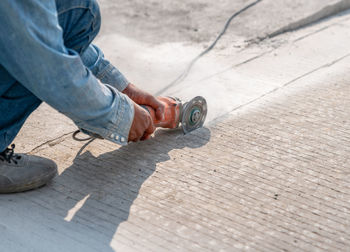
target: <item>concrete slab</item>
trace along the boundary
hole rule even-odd
[[[349,74],[345,71],[350,61],[346,59],[320,73],[310,75],[234,113],[216,125],[184,136],[177,132],[160,132],[156,138],[150,141],[121,148],[102,141],[95,141],[77,155],[82,145],[72,140],[70,136],[63,137],[59,144],[43,147],[34,152],[57,160],[60,168],[60,176],[50,185],[37,191],[22,194],[1,196],[0,215],[7,218],[1,218],[0,223],[6,234],[1,240],[12,245],[13,251],[23,251],[23,247],[38,251],[99,251],[237,251],[241,250],[278,251],[312,250],[325,251],[345,251],[350,245],[350,204],[348,145],[349,141]]]
[[[350,62],[346,46],[350,41],[348,29],[350,22],[349,15],[344,15],[290,34],[285,34],[277,39],[243,49],[229,47],[226,42],[198,64],[185,82],[169,90],[170,94],[187,97],[204,92],[210,103],[211,120],[222,114],[205,128],[184,136],[179,131],[159,131],[154,139],[122,148],[105,141],[97,140],[85,146],[72,140],[70,134],[74,127],[71,122],[45,105],[32,116],[16,140],[20,150],[52,158],[58,163],[60,175],[48,186],[38,190],[21,194],[0,196],[0,245],[8,251],[237,251],[245,250],[258,251],[346,251],[350,246],[350,229],[349,146],[349,79],[348,66]],[[203,48],[191,44],[177,43],[150,45],[127,37],[104,34],[97,42],[113,60],[127,70],[127,75],[150,90],[156,91],[170,81],[190,58]]]
[[[184,81],[161,92],[162,95],[173,95],[187,100],[197,95],[203,95],[208,101],[209,110],[208,119],[212,120],[277,88],[282,87],[290,82],[346,56],[349,52],[346,43],[339,43],[339,41],[348,41],[350,37],[348,26],[348,15],[342,15],[303,31],[287,34],[272,41],[270,40],[264,43],[246,48],[234,48],[226,41],[219,42],[219,48],[199,60]],[[118,35],[114,34],[100,37],[97,42],[116,65],[120,66],[131,81],[154,93],[166,87],[184,71],[191,59],[199,54],[204,49],[196,45],[186,45],[182,43],[166,43],[158,45],[151,45]]]
[[[103,19],[102,35],[107,35],[113,33],[121,34],[128,37],[151,44],[170,42],[193,42],[197,43],[202,42],[207,43],[213,39],[222,28],[227,19],[234,13],[251,3],[256,1],[237,0],[233,1],[228,0],[212,1],[207,0],[187,1],[155,0],[148,1],[138,0],[120,1],[100,0]],[[283,28],[288,27],[292,24],[297,24],[301,25],[315,21],[321,18],[350,8],[350,0],[322,0],[314,1],[292,0],[275,1],[273,0],[262,0],[261,2],[234,19],[229,29],[230,38],[234,40],[249,40],[271,34]]]

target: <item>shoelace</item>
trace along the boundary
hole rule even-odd
[[[9,163],[14,162],[16,164],[18,164],[18,160],[21,159],[21,156],[14,154],[15,144],[13,144],[12,143],[11,148],[8,148],[4,151],[0,153],[0,160],[5,161]]]

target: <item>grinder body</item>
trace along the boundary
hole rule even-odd
[[[155,110],[152,107],[143,105],[142,107],[146,109],[149,113],[152,119],[155,126],[156,127],[166,128],[170,129],[174,129],[179,127],[182,109],[182,104],[180,100],[176,98],[168,97],[158,97],[158,101],[159,100],[163,103],[165,108],[164,111],[163,119],[162,120],[158,120],[156,116]]]
[[[159,100],[164,104],[165,108],[164,115],[162,120],[157,120],[155,112],[153,108],[149,106],[141,106],[144,108],[150,113],[152,119],[155,126],[156,127],[166,128],[170,129],[181,128],[185,134],[190,132],[203,126],[207,113],[207,104],[205,99],[201,96],[197,96],[189,101],[190,102],[183,103],[180,99],[172,97],[158,97]]]
[[[188,101],[190,102],[183,103],[180,99],[171,97],[157,97],[163,103],[165,108],[163,118],[161,121],[156,118],[156,112],[152,107],[143,105],[142,106],[145,110],[149,112],[155,127],[159,128],[158,127],[170,129],[182,128],[184,135],[203,126],[207,113],[207,106],[206,101],[202,96],[198,96]],[[100,136],[92,133],[83,129],[80,129],[73,133],[73,139],[80,141],[85,141],[97,138],[104,139]],[[79,138],[78,135],[81,131],[82,132],[90,136],[86,138]]]

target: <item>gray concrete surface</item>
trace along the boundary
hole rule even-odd
[[[229,33],[216,50],[200,61],[186,81],[167,91],[184,98],[204,94],[210,103],[210,123],[204,128],[185,136],[178,131],[158,131],[154,139],[122,148],[105,141],[97,140],[85,146],[72,140],[70,134],[76,128],[70,121],[44,104],[33,114],[16,140],[19,150],[51,158],[58,162],[60,174],[49,186],[27,193],[0,196],[0,244],[5,251],[248,251],[347,251],[350,247],[349,135],[350,131],[349,67],[350,15],[344,14],[295,32],[243,48],[231,46],[228,42],[237,35]],[[201,44],[178,42],[158,42],[155,46],[143,39],[130,38],[131,35],[103,33],[97,42],[114,63],[120,66],[133,81],[154,92],[170,81],[190,58],[203,48]]]
[[[228,18],[234,13],[249,4],[255,2],[254,0],[230,0],[210,1],[206,0],[188,1],[154,0],[149,1],[139,0],[132,0],[126,1],[118,0],[114,1],[106,0],[100,0],[103,17],[103,25],[102,34],[117,33],[135,39],[154,44],[168,42],[202,42],[206,43],[214,38],[218,33]],[[249,40],[271,34],[290,25],[301,21],[306,22],[311,22],[331,14],[341,11],[350,7],[350,0],[322,0],[314,1],[292,0],[275,1],[273,0],[264,0],[257,5],[233,20],[229,30],[231,40],[241,38],[239,39]]]

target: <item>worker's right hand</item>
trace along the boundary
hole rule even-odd
[[[128,141],[137,142],[141,140],[148,140],[155,130],[152,119],[149,113],[143,108],[135,103],[134,104],[134,117],[132,125],[129,132],[129,137]]]

